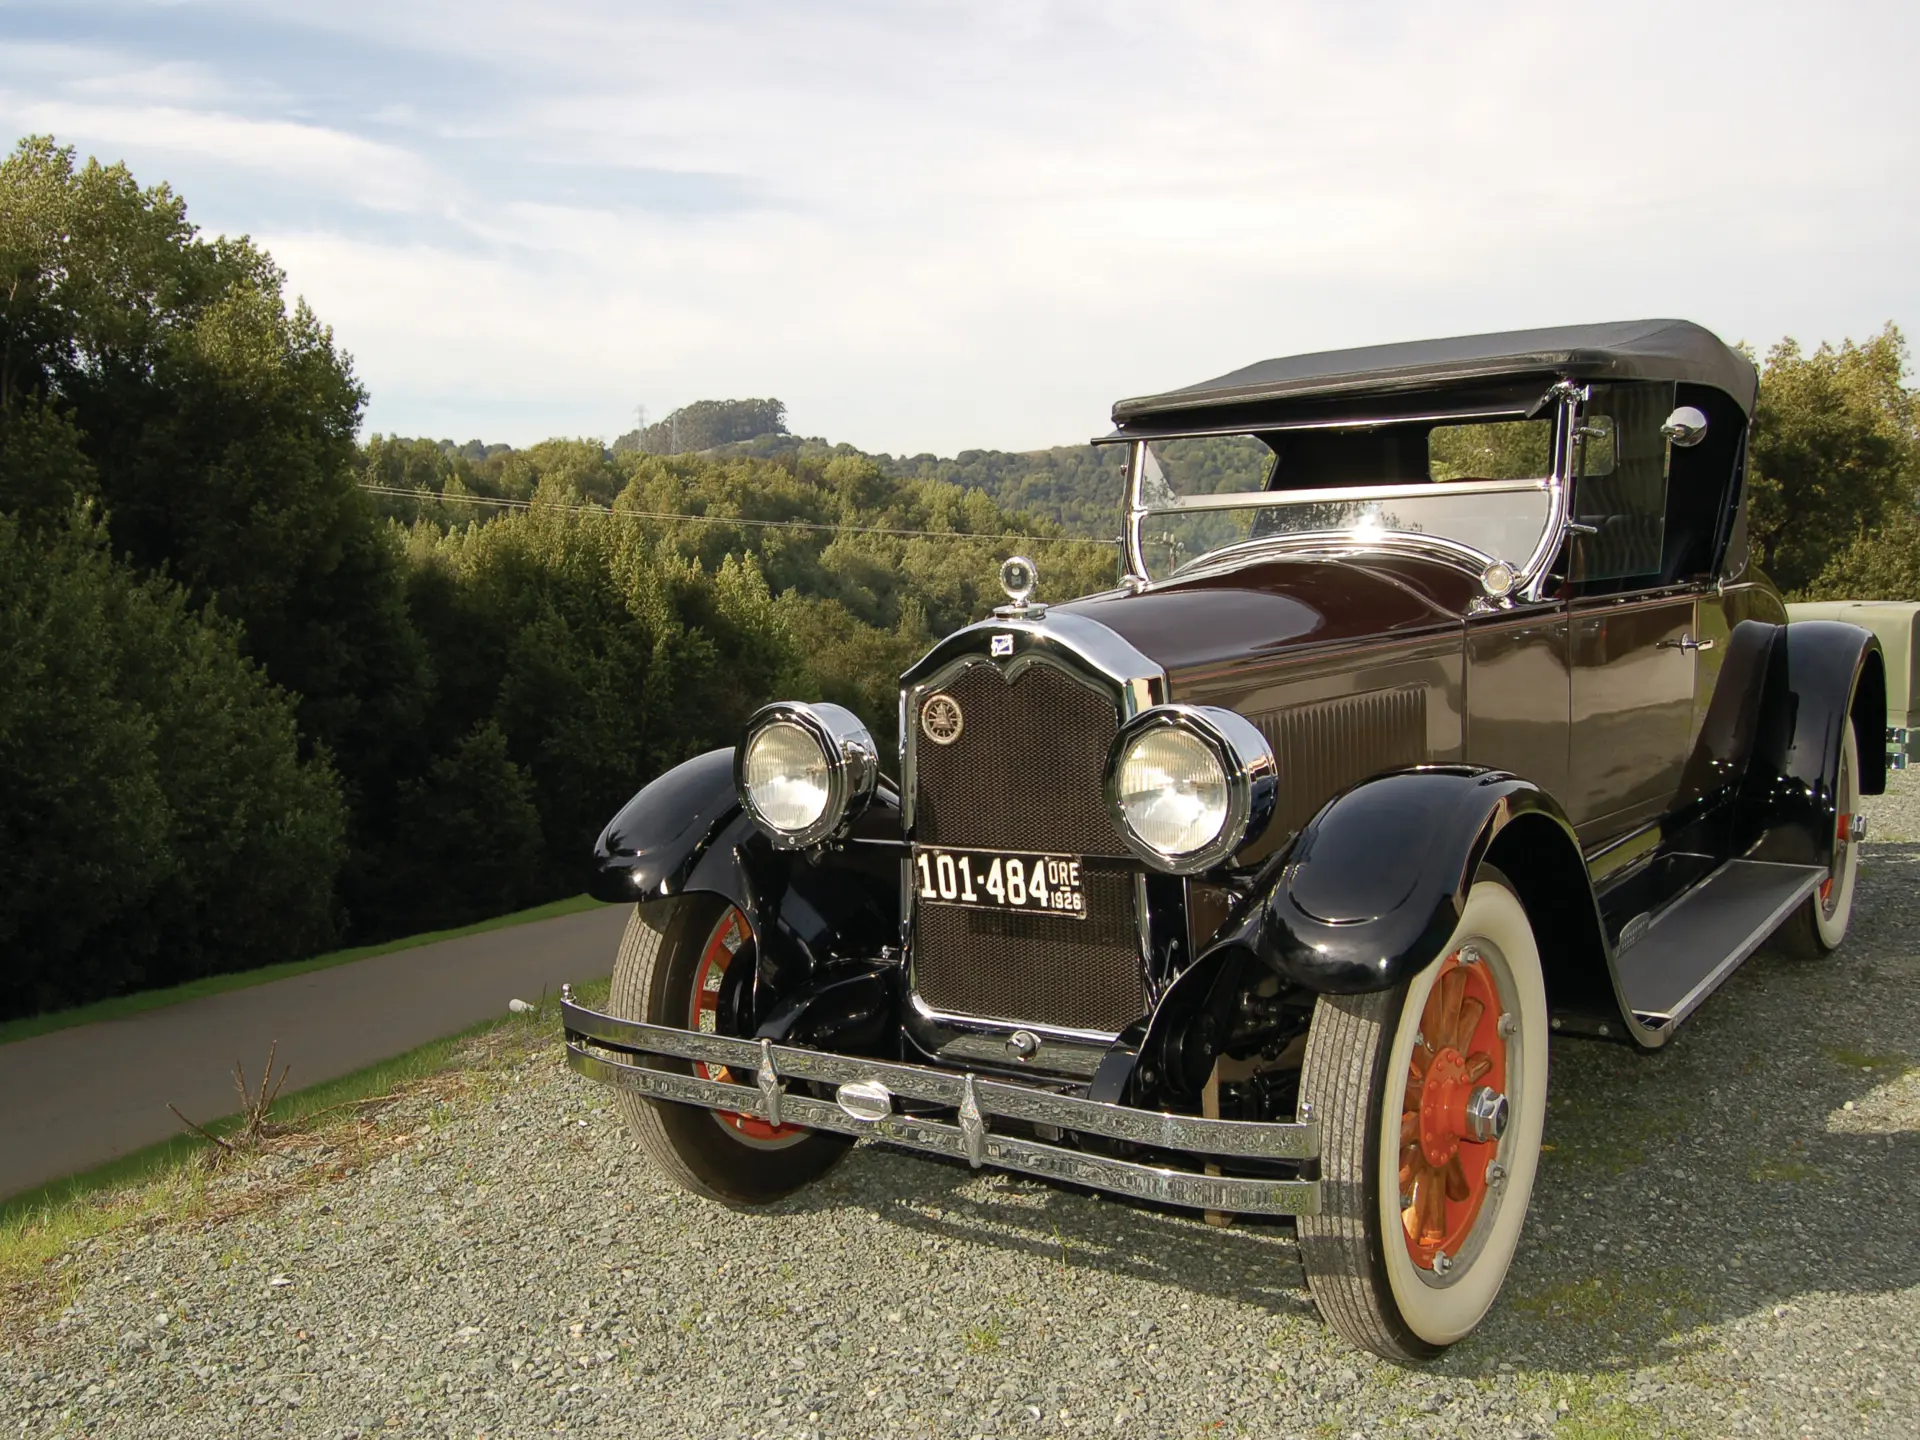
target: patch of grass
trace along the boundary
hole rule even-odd
[[[1824,1173],[1812,1165],[1799,1161],[1768,1155],[1749,1166],[1749,1179],[1756,1183],[1770,1182],[1809,1183],[1824,1179]]]
[[[477,1088],[488,1074],[542,1052],[558,1052],[557,1005],[534,1013],[501,1017],[352,1073],[278,1098],[269,1111],[273,1135],[257,1154],[230,1154],[204,1139],[184,1134],[0,1203],[0,1331],[17,1318],[56,1311],[69,1303],[86,1274],[77,1254],[91,1241],[116,1239],[175,1223],[218,1221],[343,1177],[402,1147],[412,1138],[367,1113],[397,1100],[429,1094],[441,1104]],[[284,1179],[217,1196],[211,1181],[218,1170],[239,1171],[268,1157],[323,1144],[329,1147],[327,1163],[309,1165]],[[605,1002],[608,980],[576,987],[576,997],[588,1006]],[[231,1135],[248,1119],[238,1113],[205,1125],[213,1135]],[[230,1250],[222,1266],[243,1257]]]
[[[602,903],[585,894],[455,928],[419,934],[258,969],[212,976],[176,986],[121,996],[46,1014],[0,1022],[0,1045],[97,1021],[116,1019],[206,996],[231,991],[433,943],[566,915],[598,907]]]
[[[1632,1278],[1616,1270],[1540,1287],[1528,1293],[1514,1295],[1504,1303],[1539,1322],[1589,1331],[1607,1330],[1648,1332],[1669,1329],[1678,1322],[1678,1312],[1691,1306],[1694,1298],[1685,1287],[1686,1271],[1667,1268],[1636,1272]]]
[[[1557,1422],[1554,1433],[1565,1440],[1654,1440],[1657,1436],[1672,1435],[1672,1431],[1655,1429],[1651,1419],[1641,1410],[1623,1401],[1611,1401],[1593,1409],[1578,1413],[1570,1412]]]
[[[966,1347],[969,1353],[982,1354],[998,1352],[1005,1334],[1003,1323],[997,1318],[968,1329],[966,1337]]]
[[[1822,1051],[1828,1058],[1845,1067],[1869,1071],[1883,1069],[1897,1069],[1903,1072],[1914,1065],[1912,1058],[1903,1054],[1876,1054],[1858,1051],[1842,1047],[1826,1047]]]

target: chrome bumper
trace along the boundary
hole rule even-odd
[[[562,1001],[568,1065],[590,1079],[645,1096],[877,1140],[935,1154],[1172,1205],[1245,1214],[1318,1214],[1319,1182],[1204,1174],[1196,1167],[1237,1159],[1312,1160],[1320,1154],[1318,1122],[1264,1123],[1213,1119],[1141,1110],[928,1067],[872,1060],[625,1020]],[[1107,1157],[992,1130],[992,1118],[1011,1119],[1193,1155],[1195,1170],[1167,1168]],[[710,1080],[637,1063],[645,1056],[666,1056],[754,1074],[753,1085]],[[894,1096],[953,1108],[953,1122],[892,1112]],[[833,1088],[835,1101],[787,1089],[791,1079]]]

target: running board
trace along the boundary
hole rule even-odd
[[[1689,894],[1660,914],[1635,943],[1618,952],[1615,963],[1621,996],[1640,1023],[1652,1028],[1668,1028],[1683,1020],[1747,958],[1806,897],[1815,892],[1828,873],[1824,867],[1737,860],[1725,864]]]

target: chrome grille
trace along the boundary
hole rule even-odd
[[[1116,701],[1043,661],[1026,665],[1010,685],[995,666],[983,662],[967,666],[942,684],[921,690],[908,720],[915,752],[915,839],[924,844],[1123,858],[1129,853],[1104,804],[1105,763],[1120,720]],[[951,695],[965,716],[959,738],[947,745],[932,743],[920,732],[919,706],[935,692]]]
[[[966,665],[937,684],[916,688],[906,718],[914,784],[913,838],[917,844],[1090,857],[1082,875],[1089,917],[1083,920],[932,904],[915,905],[912,982],[920,999],[941,1013],[1112,1033],[1139,1017],[1147,1004],[1136,922],[1135,867],[1104,802],[1106,760],[1119,723],[1118,698],[1042,661],[1023,665],[1010,683],[996,666],[983,662]],[[919,706],[935,692],[952,696],[965,716],[959,737],[948,746],[931,742],[919,731]]]
[[[944,1013],[1113,1033],[1141,1016],[1145,1000],[1134,918],[1134,867],[1120,862],[1089,864],[1082,872],[1089,919],[1079,920],[922,903],[916,909],[914,975],[917,992],[930,1005]]]

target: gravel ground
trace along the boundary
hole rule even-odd
[[[447,1103],[404,1103],[381,1120],[394,1153],[337,1181],[238,1217],[93,1245],[62,1266],[70,1307],[0,1341],[0,1435],[519,1436],[559,1429],[643,1436],[1659,1436],[1920,1435],[1920,895],[1920,784],[1899,776],[1896,794],[1871,802],[1873,843],[1849,943],[1829,961],[1801,964],[1763,952],[1663,1051],[1648,1057],[1590,1042],[1555,1043],[1548,1144],[1525,1240],[1501,1302],[1480,1332],[1425,1370],[1402,1370],[1344,1349],[1314,1317],[1286,1224],[1212,1229],[1185,1219],[864,1146],[813,1192],[765,1213],[737,1215],[669,1190],[633,1151],[603,1092],[557,1067],[550,1049]]]

